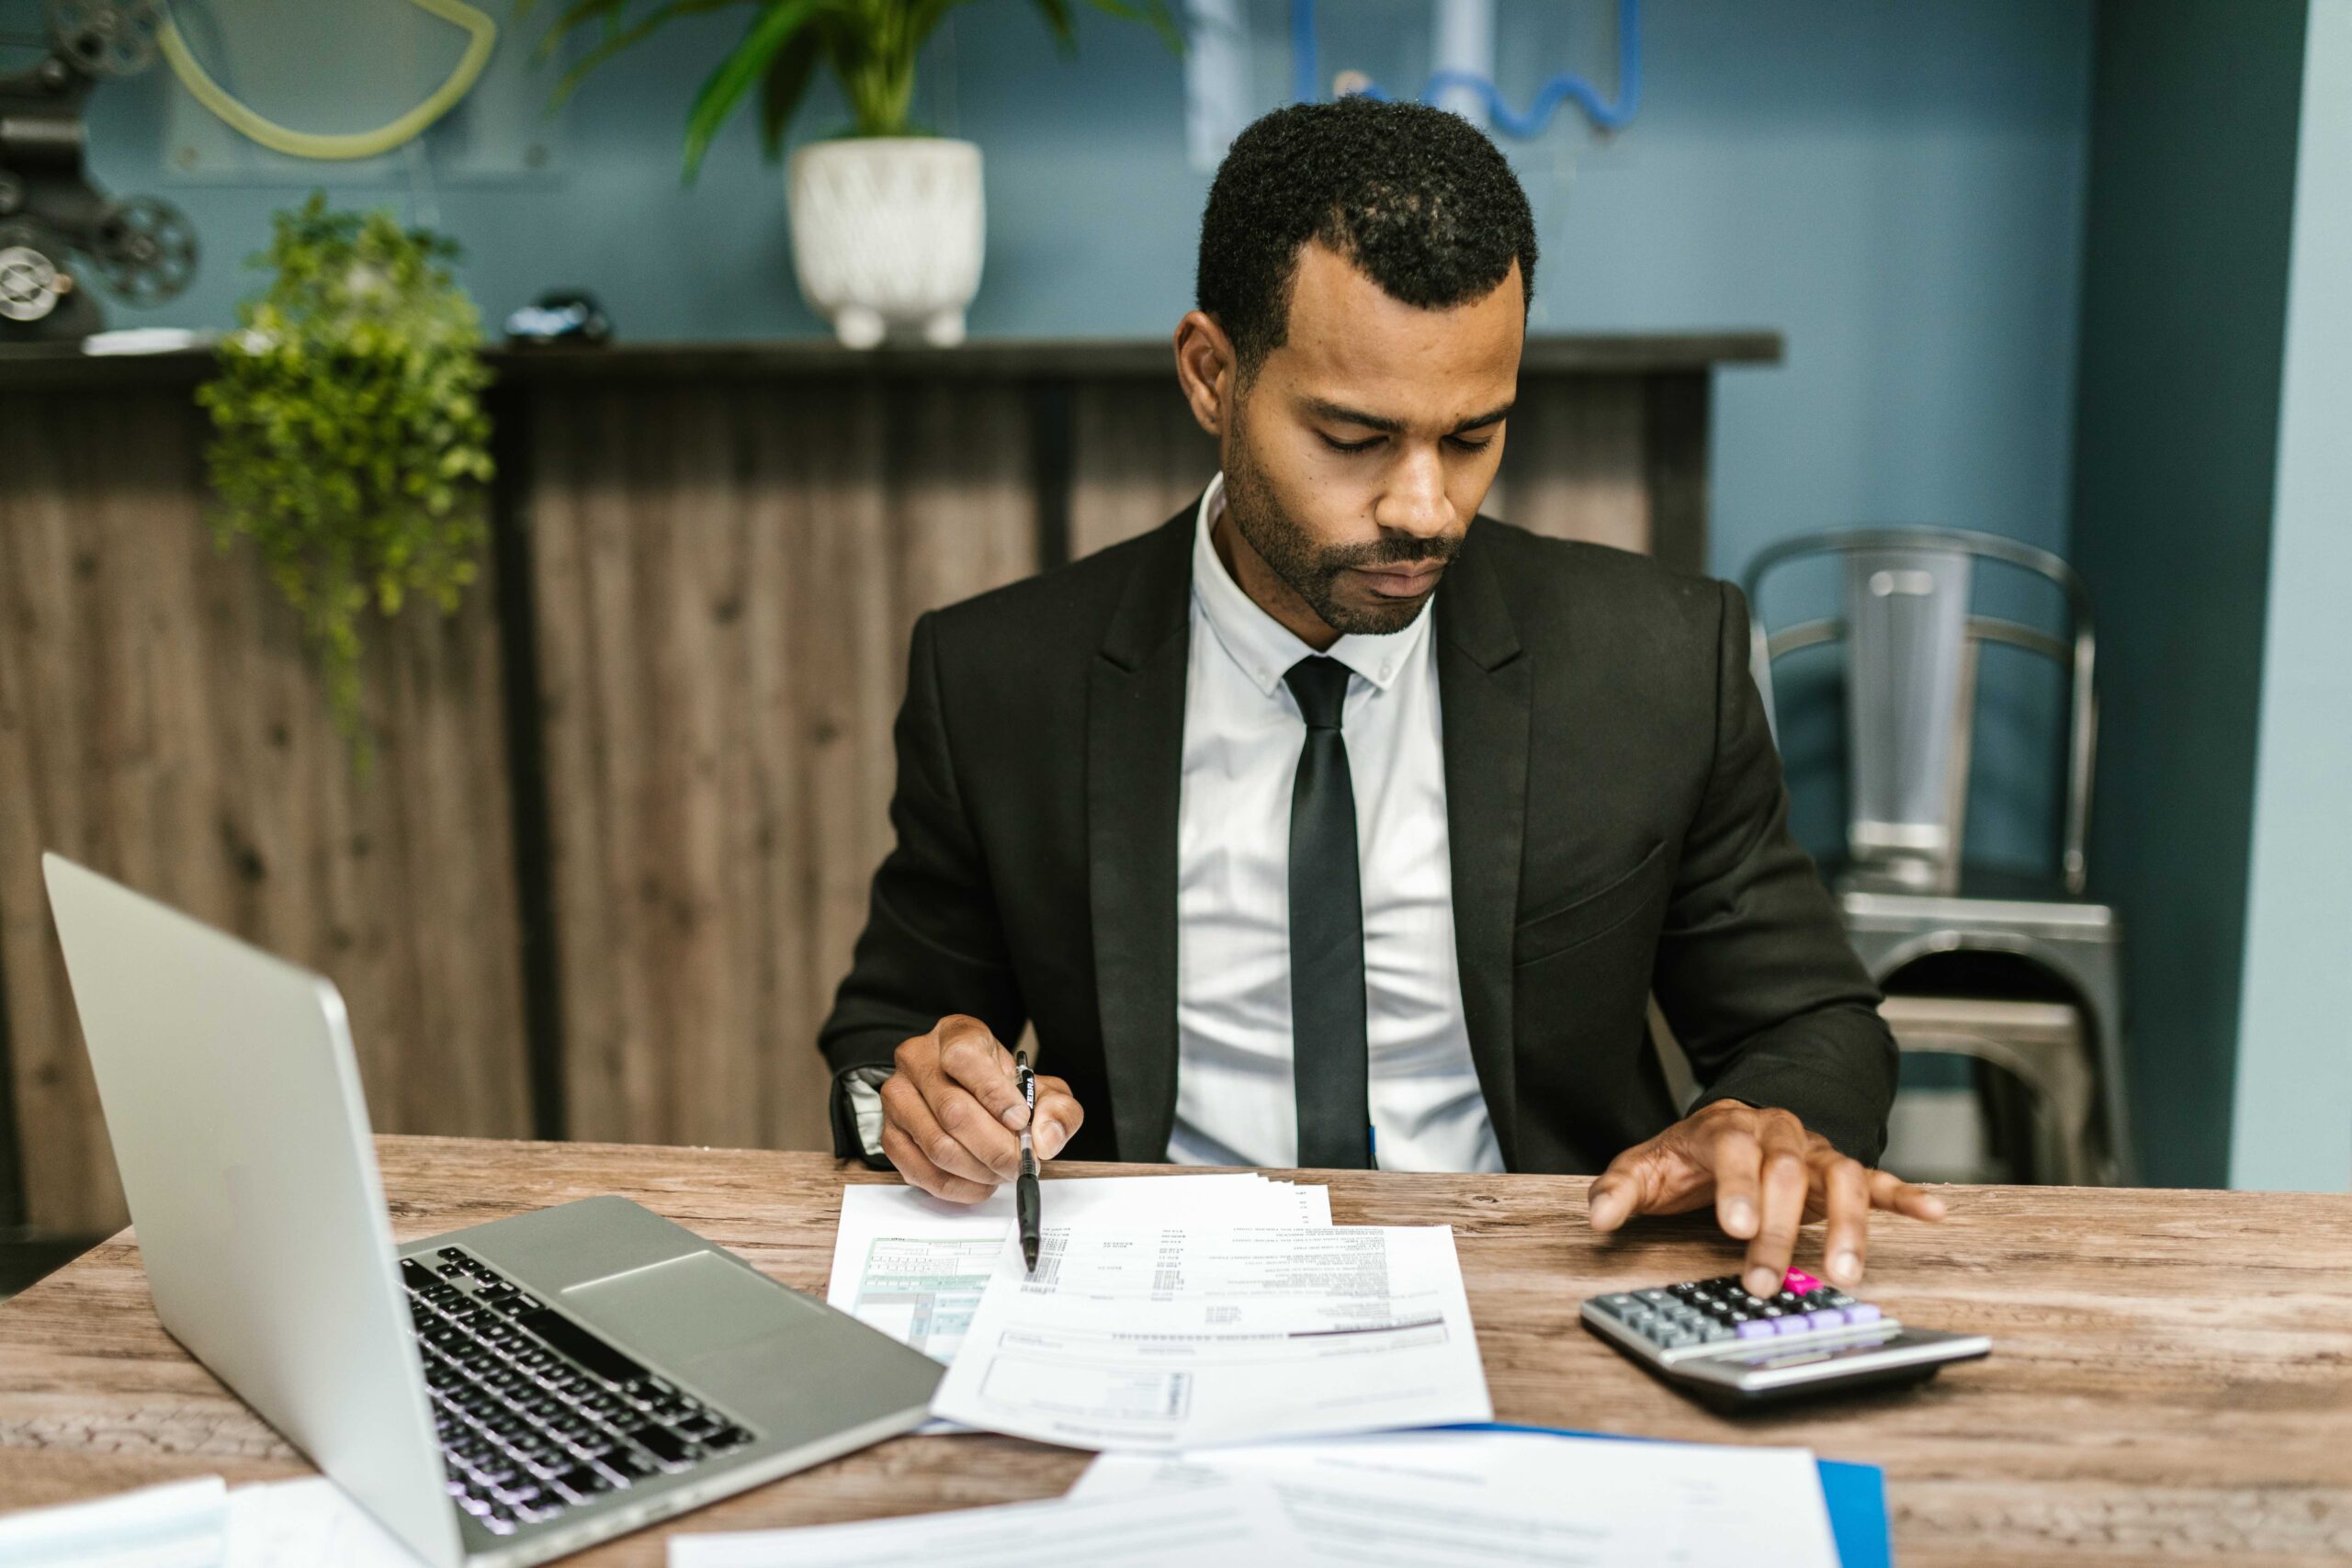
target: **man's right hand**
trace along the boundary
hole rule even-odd
[[[882,1149],[909,1183],[947,1201],[977,1202],[1019,1174],[1019,1132],[1030,1116],[1017,1086],[1012,1055],[979,1020],[965,1015],[949,1015],[927,1033],[903,1041],[895,1053],[894,1071],[878,1090],[883,1110]],[[1038,1075],[1033,1146],[1040,1160],[1057,1156],[1082,1123],[1083,1113],[1062,1078]]]

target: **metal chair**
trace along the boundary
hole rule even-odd
[[[1847,645],[1848,862],[1832,875],[1850,940],[1881,986],[1922,956],[1967,951],[2007,953],[2061,981],[2080,1001],[2087,1041],[2069,1047],[2062,1036],[1979,1044],[1966,1053],[2016,1070],[2036,1101],[2036,1174],[2042,1179],[2128,1181],[2132,1169],[2122,1047],[2119,923],[2112,908],[2082,898],[2097,726],[2096,642],[2091,603],[2078,575],[2057,556],[2003,537],[1953,529],[1872,528],[1804,535],[1767,547],[1750,564],[1743,582],[1753,610],[1751,664],[1777,739],[1772,663],[1797,650],[1841,641]],[[2051,658],[2065,671],[2070,693],[2064,827],[2056,880],[1965,867],[1962,855],[1979,652],[1989,642]],[[1842,558],[1844,615],[1768,631],[1758,592],[1769,575],[1797,558],[1826,555]],[[2059,588],[2069,608],[2069,637],[1975,613],[1973,599],[1980,562],[2019,570]],[[1897,1031],[1898,1043],[1915,1051],[1951,1051],[1953,1031]],[[2098,1084],[2096,1122],[2075,1115],[2073,1091],[2051,1099],[2052,1085]]]

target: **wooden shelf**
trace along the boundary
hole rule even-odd
[[[985,339],[956,348],[890,347],[871,351],[848,350],[826,338],[700,343],[626,343],[603,348],[492,346],[485,355],[503,381],[531,385],[621,379],[788,379],[837,378],[1052,379],[1127,379],[1171,375],[1170,346],[1162,339]],[[1527,373],[1648,373],[1781,362],[1784,344],[1777,331],[1738,330],[1715,332],[1544,335],[1530,339],[1522,363]],[[0,346],[0,391],[119,386],[195,385],[208,374],[214,357],[209,346],[147,355],[85,355],[75,347]]]

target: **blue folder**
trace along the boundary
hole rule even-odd
[[[1883,1472],[1878,1466],[1816,1459],[1820,1479],[1842,1568],[1892,1568],[1892,1550]],[[1634,1441],[1668,1441],[1620,1434],[1500,1423],[1469,1424],[1453,1429],[1524,1432],[1556,1436]]]

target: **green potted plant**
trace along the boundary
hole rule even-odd
[[[488,538],[489,421],[480,395],[488,381],[476,310],[444,265],[457,256],[455,243],[424,230],[403,230],[388,212],[330,211],[322,191],[299,209],[277,212],[271,246],[248,263],[275,272],[266,291],[240,306],[241,329],[220,343],[217,376],[196,393],[215,426],[205,457],[215,501],[212,523],[224,550],[239,537],[251,539],[276,585],[301,616],[306,640],[322,664],[328,706],[363,768],[369,754],[361,701],[362,619],[372,610],[389,618],[419,595],[451,612],[474,579]]]
[[[542,41],[542,54],[592,26],[603,34],[569,70],[555,89],[559,104],[591,71],[673,19],[743,5],[753,11],[748,29],[705,82],[687,114],[684,174],[690,184],[717,131],[756,89],[764,151],[774,161],[820,62],[839,83],[853,120],[842,134],[799,147],[787,164],[787,190],[796,270],[802,294],[850,347],[872,347],[893,330],[916,332],[941,346],[962,341],[966,309],[978,288],[985,238],[980,151],[971,142],[926,135],[911,120],[917,60],[924,41],[960,0],[571,0]],[[1088,0],[1100,12],[1148,23],[1177,49],[1182,39],[1166,0]],[[1072,0],[1034,0],[1051,32],[1064,49],[1075,47]]]

